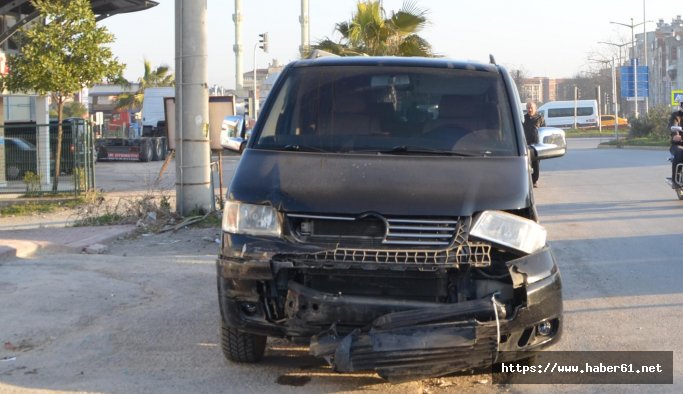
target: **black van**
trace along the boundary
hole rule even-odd
[[[530,177],[529,149],[535,149],[540,158],[563,156],[566,146],[562,130],[545,129],[537,146],[526,147],[517,90],[507,71],[498,65],[425,58],[330,58],[297,61],[285,67],[266,103],[236,170],[224,207],[222,242],[217,267],[223,353],[230,361],[255,362],[262,358],[267,337],[283,337],[309,344],[312,355],[326,358],[337,371],[374,370],[388,379],[433,376],[528,357],[530,351],[547,347],[559,340],[562,329],[562,302],[560,274],[537,214]]]

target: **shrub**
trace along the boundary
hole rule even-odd
[[[26,196],[30,197],[39,195],[41,191],[41,176],[31,171],[27,171],[24,175],[23,180],[26,186]]]
[[[650,108],[648,114],[643,114],[637,119],[634,117],[630,117],[629,120],[631,127],[629,135],[631,138],[646,137],[650,137],[654,139],[668,139],[670,134],[668,127],[668,120],[671,112],[668,106],[658,106]]]

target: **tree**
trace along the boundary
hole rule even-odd
[[[527,102],[529,98],[526,90],[523,88],[525,81],[528,77],[528,72],[524,67],[520,66],[521,67],[511,69],[510,74],[515,84],[520,95],[520,99],[523,103]]]
[[[364,54],[374,56],[434,56],[431,46],[428,42],[417,34],[427,24],[426,11],[418,8],[415,1],[405,1],[398,12],[392,12],[388,18],[385,11],[378,0],[370,0],[366,1],[358,1],[356,11],[352,16],[350,21],[336,24],[335,30],[342,36],[338,42],[326,38],[313,47],[343,56]]]
[[[173,74],[169,72],[169,66],[165,65],[162,65],[153,70],[151,64],[148,60],[144,60],[144,72],[142,77],[138,79],[138,90],[134,93],[124,93],[118,96],[116,104],[116,109],[127,109],[137,111],[141,109],[144,96],[144,90],[149,87],[153,87],[174,86],[175,82],[175,78]]]
[[[65,102],[63,109],[63,117],[66,118],[74,118],[72,117],[82,118],[86,115],[88,111],[86,107],[82,104],[78,102],[73,101],[71,102]],[[56,118],[58,114],[57,110],[56,105],[51,105],[49,113],[51,118]]]
[[[124,66],[118,62],[107,45],[115,39],[104,27],[98,27],[89,0],[30,0],[40,15],[40,22],[32,24],[30,28],[24,30],[19,38],[21,46],[20,53],[8,57],[9,74],[0,79],[0,87],[12,92],[31,91],[41,95],[50,94],[57,107],[58,128],[53,187],[55,193],[58,189],[63,134],[62,124],[64,104],[68,98],[85,87],[90,87],[106,78],[110,80],[119,80]]]

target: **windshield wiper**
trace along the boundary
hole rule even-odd
[[[377,152],[380,154],[414,154],[412,153],[421,154],[440,155],[451,156],[460,156],[465,157],[476,156],[478,155],[471,152],[467,152],[436,149],[418,146],[403,145],[399,145],[392,148],[388,150],[381,150]]]
[[[293,144],[289,144],[282,147],[281,148],[282,150],[291,151],[318,152],[328,152],[327,150],[317,147],[305,145]]]

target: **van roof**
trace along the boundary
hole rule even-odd
[[[597,106],[597,100],[593,99],[594,100],[580,100],[552,101],[545,103],[539,107],[539,109],[555,107],[565,107],[569,106],[573,107],[575,103],[578,105],[584,105],[582,106],[588,105],[593,106],[593,105]]]
[[[290,64],[294,67],[319,66],[397,66],[447,68],[468,69],[479,71],[499,72],[499,66],[492,64],[473,61],[459,60],[444,58],[406,57],[380,56],[376,57],[370,56],[350,56],[344,57],[329,56],[313,59],[305,59],[296,61]]]

